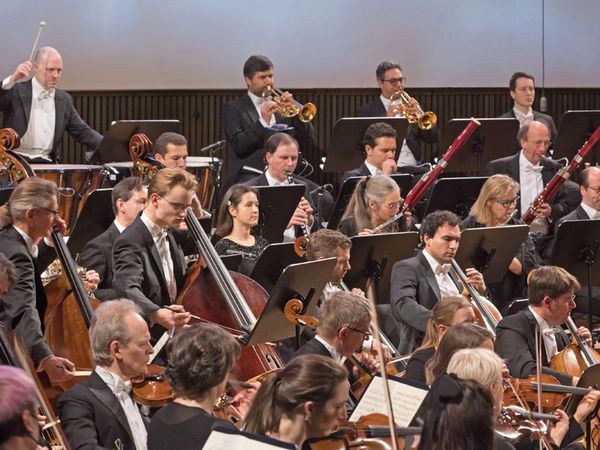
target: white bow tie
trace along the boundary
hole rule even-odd
[[[435,270],[435,273],[438,274],[442,274],[447,275],[449,272],[451,268],[451,264],[445,264],[441,265],[439,263]]]
[[[525,170],[525,172],[532,172],[541,173],[543,170],[543,166],[539,165],[534,166],[530,165],[529,165],[524,168]]]
[[[545,336],[551,336],[560,332],[560,327],[549,327],[551,328],[546,328],[542,330],[542,334]]]
[[[132,386],[131,381],[125,381],[121,382],[118,382],[116,386],[115,387],[115,395],[117,395],[122,392],[126,393],[128,396],[131,392]]]
[[[41,101],[45,99],[53,99],[55,94],[55,90],[53,89],[48,89],[50,90],[45,90],[41,91],[38,97],[38,100]]]

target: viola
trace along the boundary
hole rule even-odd
[[[518,440],[525,435],[533,439],[540,439],[546,432],[547,426],[544,421],[551,420],[555,420],[554,414],[544,414],[531,412],[515,405],[510,405],[502,409],[497,419],[495,428],[498,433],[506,439],[513,442]]]

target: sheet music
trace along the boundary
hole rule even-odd
[[[390,393],[395,422],[400,427],[408,427],[422,403],[428,392],[428,386],[410,382],[396,377],[388,376]],[[369,414],[376,413],[387,414],[387,401],[384,394],[383,380],[380,375],[376,375],[371,381],[367,388],[360,399],[359,403],[353,411],[349,420],[353,422],[357,421],[362,417]]]
[[[228,448],[232,449],[257,450],[265,450],[286,449],[295,450],[296,446],[294,444],[277,441],[265,436],[254,435],[249,433],[238,432],[224,428],[216,427],[211,433],[208,439],[202,448],[205,450],[220,450]]]

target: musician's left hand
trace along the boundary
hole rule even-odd
[[[407,210],[404,214],[405,217],[407,230],[410,230],[412,226],[412,214],[411,212]]]
[[[373,356],[367,353],[363,352],[360,356],[361,361],[374,373],[375,373],[379,372],[381,365],[377,359]]]
[[[310,204],[310,202],[303,197],[302,198],[299,204],[298,203],[298,208],[302,210],[306,213],[307,217],[308,225],[311,228],[314,222],[313,211],[314,211]]]
[[[550,216],[552,212],[550,205],[547,203],[542,203],[537,209],[534,213],[534,217],[545,218],[550,217]]]
[[[66,232],[66,222],[57,215],[54,216],[53,225],[57,226],[60,233],[64,236]],[[51,227],[48,231],[47,237],[50,238],[52,233],[52,229]]]
[[[573,416],[578,423],[583,424],[588,415],[596,408],[597,403],[600,398],[600,391],[594,390],[584,396],[577,407],[577,409]]]
[[[467,268],[465,272],[467,277],[466,281],[470,284],[481,294],[485,294],[486,290],[486,286],[484,281],[483,276],[480,272],[475,269],[471,268]]]
[[[589,347],[593,347],[592,346],[591,332],[585,327],[582,326],[577,329],[577,333],[580,337],[584,339]]]
[[[99,275],[96,271],[92,270],[88,270],[85,274],[87,285],[88,290],[93,292],[93,291],[97,290],[98,285],[100,280],[100,276]]]
[[[550,438],[555,445],[560,445],[564,437],[568,431],[570,424],[568,415],[563,411],[558,409],[553,412],[555,418],[555,422],[550,421],[548,424],[548,430]]]
[[[351,292],[362,297],[365,297],[365,292],[363,291],[359,288],[353,288],[352,287]]]

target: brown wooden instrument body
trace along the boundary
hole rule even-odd
[[[36,385],[36,392],[39,405],[38,406],[40,414],[46,416],[48,425],[42,429],[42,435],[50,445],[50,448],[54,450],[70,450],[70,447],[62,429],[60,422],[45,393],[45,389],[49,388],[49,383],[46,377],[43,383],[36,371],[32,361],[26,348],[13,332],[0,321],[0,363],[4,365],[8,365],[21,368],[32,378]]]
[[[576,325],[570,316],[567,321],[567,325],[571,333],[572,342],[552,358],[550,362],[549,367],[553,369],[570,375],[579,378],[585,369],[600,362],[600,353],[594,349],[589,347],[585,341],[578,335]]]
[[[173,400],[173,395],[169,384],[164,374],[166,368],[149,363],[146,367],[146,373],[137,377],[132,378],[132,396],[134,400],[141,405],[152,407],[162,407],[169,403]]]
[[[528,379],[511,379],[511,382],[517,393],[517,397],[511,388],[506,390],[503,395],[503,406],[508,406],[512,405],[521,406],[519,398],[533,409],[537,407],[538,401],[538,392],[533,388],[532,383],[537,383],[539,378],[535,375],[531,375]],[[558,408],[564,400],[566,394],[546,391],[542,391],[542,405],[544,412],[551,412]],[[557,379],[548,374],[542,374],[541,383],[549,385],[560,385]]]

